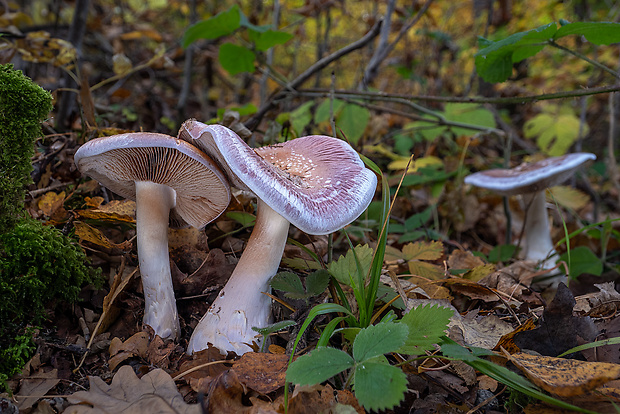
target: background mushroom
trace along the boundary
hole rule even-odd
[[[549,158],[535,163],[524,163],[512,169],[494,169],[478,172],[465,177],[465,183],[488,189],[505,196],[522,195],[526,209],[525,224],[523,235],[525,244],[522,256],[527,260],[541,262],[541,268],[546,269],[552,268],[555,264],[555,260],[549,259],[555,252],[550,233],[548,218],[546,210],[545,189],[560,184],[573,175],[576,170],[585,163],[596,159],[596,155],[589,153],[575,153],[562,156]],[[562,279],[555,279],[550,283],[557,285]]]
[[[263,327],[270,322],[270,299],[262,293],[269,290],[268,282],[277,272],[288,235],[289,222],[308,234],[328,234],[352,222],[367,208],[375,193],[377,181],[376,175],[365,167],[358,154],[345,141],[325,136],[307,136],[276,145],[252,149],[232,131],[220,125],[207,125],[191,119],[181,127],[179,137],[190,141],[209,154],[219,163],[233,185],[252,191],[258,198],[256,223],[247,245],[230,279],[194,330],[188,346],[188,354],[204,349],[210,343],[222,352],[231,351],[241,354],[251,350],[250,346],[256,335],[251,327]]]
[[[139,263],[145,300],[144,323],[152,327],[156,334],[164,338],[175,338],[180,330],[170,271],[168,247],[168,223],[171,209],[188,224],[200,229],[219,216],[229,204],[230,192],[226,179],[217,166],[201,151],[186,142],[164,134],[140,132],[93,139],[80,147],[73,158],[80,172],[99,181],[103,186],[124,197],[136,200],[136,225]]]

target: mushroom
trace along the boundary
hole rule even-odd
[[[478,172],[465,177],[465,183],[490,190],[504,196],[509,196],[522,194],[526,208],[525,225],[524,231],[525,245],[523,256],[526,260],[541,262],[541,269],[550,269],[556,264],[549,258],[555,254],[554,245],[551,239],[545,199],[545,189],[560,184],[570,177],[580,166],[589,161],[596,159],[596,155],[589,153],[575,153],[551,158],[533,163],[525,163],[511,169],[494,169]]]
[[[168,247],[168,224],[171,211],[189,225],[201,228],[218,217],[227,207],[230,201],[230,190],[224,175],[209,157],[189,143],[167,135],[155,133],[137,132],[93,139],[80,147],[73,158],[81,173],[90,176],[115,193],[136,201],[136,225],[138,254],[145,304],[144,324],[151,326],[156,334],[163,338],[176,338],[180,330],[171,276]]]
[[[266,326],[269,322],[271,310],[269,297],[262,293],[269,291],[269,281],[277,272],[286,242],[290,223],[308,234],[324,235],[341,228],[353,221],[367,208],[376,190],[377,176],[365,167],[358,154],[345,141],[325,136],[309,136],[270,146],[252,149],[231,130],[220,125],[208,125],[189,119],[180,129],[179,137],[195,144],[218,162],[233,186],[251,191],[258,197],[256,223],[245,249],[231,277],[194,330],[188,346],[188,354],[207,348],[209,342],[221,352],[233,351],[240,355],[251,350],[250,345],[257,334],[250,328]]]

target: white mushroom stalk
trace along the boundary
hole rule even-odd
[[[177,219],[198,228],[202,228],[221,214],[230,202],[229,187],[222,172],[204,153],[186,142],[167,135],[152,133],[130,133],[94,139],[86,143],[75,153],[74,160],[79,170],[84,174],[90,176],[112,191],[124,197],[136,200],[136,225],[138,257],[145,302],[144,324],[151,326],[156,334],[163,338],[175,338],[181,333],[171,275],[168,247],[168,226],[170,213],[174,212]]]
[[[176,192],[168,186],[147,181],[136,181],[136,198],[137,248],[145,303],[144,324],[151,326],[156,333],[163,338],[176,338],[180,332],[180,328],[172,282],[168,248],[168,225],[169,211],[176,206]]]
[[[270,291],[269,281],[277,273],[288,235],[289,222],[259,199],[255,225],[246,247],[231,277],[201,320],[191,337],[188,347],[189,354],[205,348],[208,342],[220,350],[233,351],[239,355],[251,350],[252,341],[261,342],[251,327],[263,327],[269,323],[271,311],[271,299],[263,293]]]
[[[523,256],[528,260],[539,262],[542,269],[549,269],[555,266],[553,257],[555,254],[554,244],[551,238],[549,221],[546,206],[545,190],[536,193],[526,194],[523,197],[524,204],[527,211],[525,219],[524,238],[525,243]]]
[[[179,136],[202,149],[218,163],[233,185],[253,192],[258,198],[257,222],[233,275],[194,330],[188,346],[188,354],[207,348],[209,342],[223,353],[231,351],[241,354],[250,351],[252,342],[261,343],[252,327],[265,327],[269,322],[271,301],[263,292],[269,291],[268,281],[276,274],[287,239],[289,222],[308,234],[319,235],[328,234],[345,226],[357,218],[368,206],[376,190],[377,179],[374,173],[365,167],[358,154],[345,141],[325,136],[310,136],[253,150],[231,130],[219,125],[206,125],[191,119],[180,128]]]

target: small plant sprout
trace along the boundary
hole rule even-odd
[[[232,131],[220,125],[207,125],[191,119],[182,125],[179,137],[187,140],[202,149],[221,165],[233,186],[252,191],[258,199],[256,223],[247,245],[230,279],[194,330],[188,346],[188,354],[207,348],[209,342],[223,353],[230,351],[242,354],[251,350],[250,344],[256,340],[252,327],[264,327],[269,324],[271,309],[269,297],[261,293],[269,291],[269,281],[277,272],[286,242],[290,223],[309,234],[318,235],[328,234],[345,226],[357,218],[368,206],[375,192],[377,183],[376,175],[365,167],[358,154],[345,141],[325,136],[307,136],[276,145],[252,149]]]
[[[171,277],[168,248],[168,226],[170,212],[193,227],[202,228],[215,219],[226,209],[230,200],[230,191],[223,173],[204,153],[186,142],[167,135],[154,133],[129,133],[94,139],[83,145],[75,154],[75,162],[80,172],[97,180],[104,186],[123,197],[136,200],[136,225],[139,261],[145,300],[144,324],[151,326],[161,338],[176,338],[180,330]]]
[[[562,183],[575,173],[577,169],[587,162],[594,160],[596,156],[590,153],[575,153],[562,156],[549,158],[538,162],[520,165],[512,169],[493,169],[474,173],[465,178],[465,183],[490,190],[504,196],[523,195],[526,212],[523,235],[525,242],[523,257],[527,260],[541,262],[541,269],[549,269],[555,266],[554,260],[548,259],[555,254],[554,244],[551,239],[548,217],[546,212],[545,189]],[[556,286],[563,280],[555,279],[551,283]]]

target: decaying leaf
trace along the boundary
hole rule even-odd
[[[246,353],[235,363],[233,368],[239,379],[245,386],[262,394],[267,394],[281,388],[285,383],[285,376],[289,357],[284,354],[250,353]]]
[[[66,197],[65,191],[57,193],[51,191],[44,194],[39,200],[38,204],[38,208],[48,217],[53,215],[56,211],[62,207]]]
[[[567,208],[574,210],[578,210],[586,206],[590,200],[590,197],[586,194],[575,188],[568,186],[556,186],[549,189],[552,196],[552,200],[556,201],[560,205]]]
[[[91,219],[110,222],[116,222],[135,223],[135,202],[131,200],[113,200],[107,204],[101,205],[97,208],[77,211],[77,214],[81,217],[87,219]]]
[[[153,370],[139,379],[130,366],[122,366],[112,379],[112,383],[108,385],[100,377],[89,377],[90,390],[77,392],[67,398],[72,405],[63,412],[71,414],[87,414],[120,413],[128,414],[159,413],[192,414],[201,414],[203,410],[196,404],[187,404],[183,399],[170,375],[160,369]]]
[[[131,357],[138,357],[145,358],[146,356],[149,345],[149,335],[145,332],[138,332],[124,342],[117,338],[113,338],[111,342],[109,351],[111,357],[109,361],[109,366],[112,371],[122,362]]]
[[[612,380],[620,378],[620,364],[586,362],[569,359],[532,355],[521,353],[511,355],[506,353],[507,358],[524,372],[531,381],[545,390],[559,396],[566,397],[580,395]]]
[[[117,248],[123,250],[130,250],[132,245],[131,241],[126,241],[119,244],[113,242],[108,238],[99,230],[81,221],[75,221],[74,223],[76,236],[82,241],[86,241],[108,249]]]
[[[57,385],[61,381],[58,377],[58,371],[56,368],[46,373],[41,367],[37,372],[21,380],[21,385],[19,391],[15,397],[17,402],[17,406],[20,411],[26,410],[33,406],[37,401],[45,396],[47,392]]]

